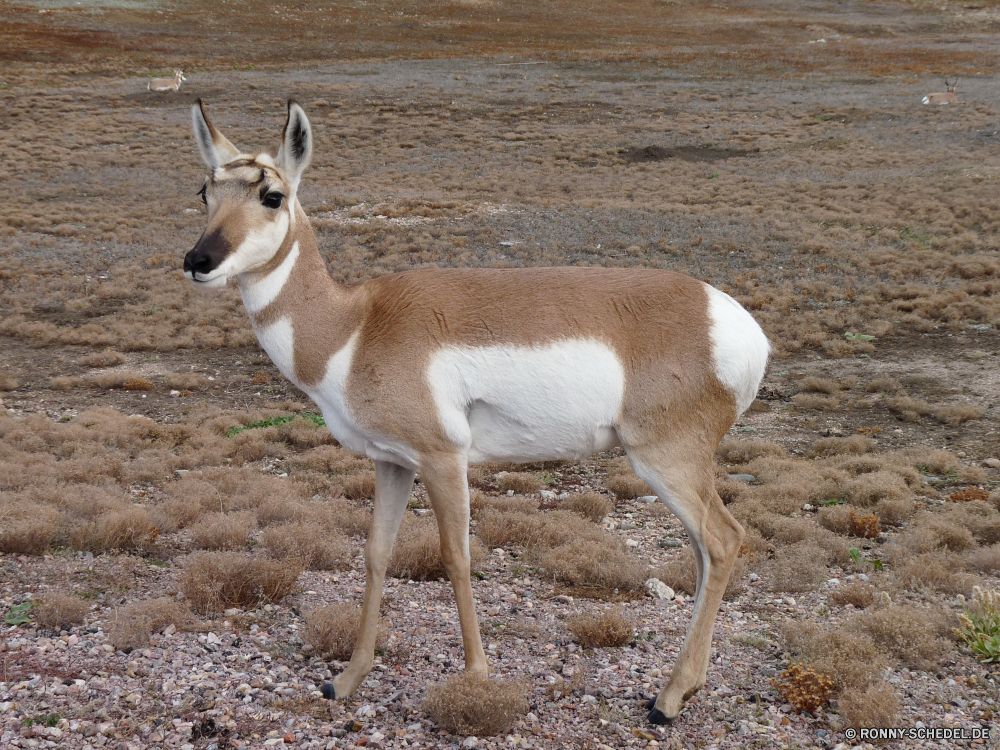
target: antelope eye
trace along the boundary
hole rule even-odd
[[[268,208],[276,209],[281,207],[284,195],[279,192],[272,192],[265,195],[262,201],[263,205]]]
[[[202,202],[207,205],[206,191],[206,187],[204,185],[197,194],[201,198]]]

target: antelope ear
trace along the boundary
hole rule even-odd
[[[288,116],[284,130],[282,143],[279,148],[276,160],[277,165],[285,174],[294,189],[297,185],[303,173],[310,163],[313,147],[313,141],[310,124],[302,107],[292,100],[288,101]]]
[[[204,111],[202,101],[200,97],[192,107],[192,121],[195,139],[204,162],[213,170],[237,157],[241,152],[212,125]]]

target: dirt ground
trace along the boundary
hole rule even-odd
[[[628,602],[638,639],[621,648],[578,649],[564,622],[575,613],[603,611],[614,594],[590,599],[509,548],[488,554],[475,585],[492,663],[503,678],[528,680],[531,712],[506,733],[464,747],[836,747],[853,715],[844,694],[811,713],[796,712],[770,679],[803,656],[782,626],[835,628],[874,614],[884,592],[893,607],[948,614],[948,632],[975,585],[998,588],[999,541],[970,522],[961,542],[920,542],[917,532],[961,520],[953,496],[976,489],[980,518],[999,513],[1000,347],[1000,109],[997,105],[1000,11],[995,3],[853,2],[508,2],[504,0],[321,3],[23,2],[0,6],[0,397],[7,421],[0,424],[0,542],[21,514],[57,507],[63,525],[42,552],[1,554],[3,611],[59,588],[93,604],[84,621],[61,632],[32,623],[0,626],[0,737],[12,747],[456,747],[469,741],[442,731],[419,707],[427,688],[462,667],[450,589],[442,581],[389,583],[393,643],[357,697],[331,707],[313,694],[337,663],[308,654],[300,637],[307,612],[323,604],[360,601],[362,538],[348,533],[352,558],[342,570],[306,570],[288,599],[210,619],[201,632],[155,633],[146,649],[115,649],[107,635],[118,608],[165,593],[180,600],[185,559],[199,546],[182,523],[141,548],[103,551],[71,541],[86,514],[60,498],[88,488],[155,512],[179,483],[227,469],[298,482],[302,502],[368,501],[346,488],[368,464],[321,473],[309,461],[324,439],[265,428],[233,450],[229,428],[316,409],[274,369],[256,343],[235,288],[200,294],[181,278],[180,264],[206,224],[198,196],[205,173],[190,133],[190,104],[201,97],[216,125],[244,149],[275,149],[288,97],[302,103],[315,129],[315,157],[299,192],[333,276],[344,284],[418,267],[568,265],[666,267],[712,281],[754,312],[776,350],[758,399],[728,440],[776,445],[720,454],[720,481],[767,545],[719,616],[708,684],[672,728],[648,728],[641,702],[668,672],[690,613],[690,598]],[[997,746],[992,670],[942,631],[936,657],[919,660],[883,651],[885,671],[870,683],[897,696],[897,708],[867,718],[893,726],[994,727],[992,740],[890,742],[889,747]],[[845,504],[883,514],[883,535],[860,542],[862,562],[832,558],[821,579],[787,588],[790,548],[807,542],[773,521],[774,516],[827,531],[819,505]],[[654,569],[680,560],[687,541],[675,520],[620,496],[602,526]],[[620,454],[605,454],[576,466],[531,468],[556,495],[588,487],[609,496]],[[835,599],[832,580],[873,586],[875,602],[856,606]],[[935,583],[901,576],[934,557],[961,578]],[[189,78],[177,94],[151,94],[145,81],[178,68]],[[896,494],[863,499],[858,477],[892,474]],[[149,431],[188,430],[169,447],[129,436],[143,418]],[[919,102],[958,77],[959,104],[931,108]],[[99,459],[102,450],[124,470],[70,471],[68,464]],[[68,447],[51,436],[82,425],[96,434]],[[504,495],[494,466],[481,479],[488,497]],[[890,523],[887,502],[909,503],[905,520]],[[267,523],[256,508],[261,528],[247,545],[257,553]],[[749,486],[725,477],[730,472],[756,475]],[[559,502],[533,493],[545,513]]]

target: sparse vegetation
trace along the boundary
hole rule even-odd
[[[322,607],[305,613],[306,624],[303,634],[303,638],[313,652],[325,659],[345,661],[351,658],[361,623],[361,608],[348,604],[335,604]],[[383,648],[388,637],[388,628],[386,623],[380,620],[376,637],[376,648]]]
[[[440,727],[453,734],[484,736],[492,736],[508,732],[517,720],[527,712],[529,685],[516,681],[499,681],[471,672],[466,672],[450,678],[442,684],[430,687],[422,706],[423,711]]]
[[[194,552],[184,562],[180,588],[195,611],[208,615],[215,614],[232,607],[251,608],[266,602],[279,602],[292,591],[299,576],[305,567],[305,562],[296,558],[276,560],[248,556],[237,552]]]
[[[85,616],[90,609],[90,605],[80,597],[64,591],[53,591],[42,597],[36,604],[34,615],[36,621],[40,627],[50,629],[63,629],[82,622]]]
[[[617,607],[592,614],[578,615],[568,620],[567,626],[577,642],[585,648],[602,648],[623,646],[634,639],[634,625],[625,615],[622,609]]]

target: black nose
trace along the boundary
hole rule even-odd
[[[214,265],[214,261],[209,254],[198,248],[196,248],[187,253],[184,260],[184,271],[196,274],[204,274],[209,272]]]

